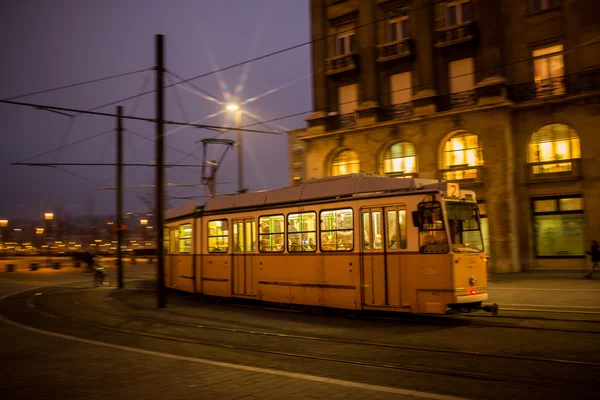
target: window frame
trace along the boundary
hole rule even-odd
[[[530,200],[530,209],[532,221],[531,224],[533,232],[533,239],[534,255],[536,259],[580,259],[586,257],[585,250],[585,232],[584,234],[583,251],[584,253],[580,255],[539,255],[537,242],[538,234],[536,227],[536,216],[568,215],[585,215],[585,209],[584,194],[569,194],[567,195],[544,196],[536,197],[532,197]],[[583,204],[581,210],[560,210],[560,200],[576,198],[582,199]],[[554,200],[556,206],[555,211],[535,211],[535,201],[546,201],[548,200]],[[583,220],[583,228],[585,231],[585,216]]]
[[[353,207],[348,206],[343,208],[333,208],[321,209],[318,214],[318,221],[319,243],[319,248],[321,252],[331,253],[346,252],[350,252],[354,251],[355,245],[355,228],[354,230],[355,222],[355,215],[356,213]],[[323,230],[322,225],[322,214],[325,212],[329,212],[333,211],[336,216],[335,211],[343,211],[345,210],[350,210],[352,213],[352,221],[351,228]],[[336,244],[336,249],[331,250],[323,249],[323,240],[320,239],[324,232],[336,232],[336,239],[338,231],[351,231],[352,245],[350,249],[338,249]]]
[[[229,253],[230,249],[230,230],[229,226],[230,222],[227,218],[221,218],[219,219],[215,219],[207,221],[207,248],[207,252],[213,254],[225,254]],[[211,222],[216,222],[218,221],[222,222],[226,220],[228,227],[226,235],[210,235],[210,229],[209,227]],[[227,247],[226,251],[218,251],[210,250],[209,243],[211,238],[218,238],[221,237],[227,237]]]
[[[331,176],[340,176],[350,174],[358,173],[360,170],[360,157],[358,153],[356,151],[349,149],[346,148],[339,151],[333,156],[331,161],[330,172]],[[336,161],[340,156],[342,154],[346,152],[353,152],[356,157],[357,162],[355,163],[349,163],[345,164],[346,166],[351,165],[355,165],[356,163],[357,168],[356,172],[348,172],[344,174],[339,174],[340,164],[336,165]],[[334,174],[334,168],[337,168],[338,172],[337,174]]]
[[[258,219],[257,230],[258,237],[257,244],[259,253],[283,253],[287,247],[285,244],[286,234],[286,216],[283,214],[269,214],[267,215],[259,215]],[[282,217],[283,231],[279,232],[271,232],[265,233],[261,232],[262,218],[278,217],[278,216]],[[266,251],[262,249],[261,241],[263,237],[271,237],[275,235],[282,235],[282,240],[285,242],[282,245],[281,250]],[[272,249],[273,245],[270,246]]]
[[[383,158],[383,171],[384,175],[389,176],[394,176],[411,177],[418,173],[418,168],[416,150],[414,144],[406,140],[402,140],[393,142],[389,145],[384,153]],[[393,170],[387,171],[386,169],[386,165],[388,161],[393,165],[393,160],[403,160],[402,163],[404,166],[404,160],[409,158],[413,158],[413,171],[407,171],[406,170],[398,171]],[[413,156],[409,156],[393,158],[392,155],[392,147],[403,143],[406,143],[411,146],[414,154]],[[388,159],[388,153],[390,156]]]
[[[388,43],[397,42],[410,38],[409,19],[408,15],[402,15],[395,17],[391,18],[387,21],[387,25],[386,34]],[[393,38],[392,32],[395,32],[396,36],[396,39]],[[402,28],[405,22],[405,32]]]
[[[464,20],[463,12],[461,5],[469,2],[469,7],[471,7],[471,0],[453,0],[446,3],[446,27],[458,26],[466,23],[472,21],[473,17],[473,12],[471,8],[470,12],[470,19]],[[450,7],[455,7],[454,12],[456,23],[449,25],[450,17]],[[460,17],[460,23],[459,20],[459,15]]]
[[[177,229],[179,232],[178,249],[178,253],[181,254],[187,254],[192,253],[193,245],[193,224],[190,222],[186,222],[188,223],[183,223],[178,225]],[[182,231],[183,233],[182,227],[186,227],[184,226],[189,226],[191,231],[190,232],[190,236],[188,237],[183,237],[182,235]],[[189,250],[186,251],[182,250],[182,246],[184,242],[185,242],[188,241]]]
[[[348,29],[347,31],[340,33],[336,34],[335,41],[335,52],[336,56],[342,56],[351,54],[355,52],[356,41],[356,37],[354,27],[352,30]],[[343,45],[339,44],[343,42]]]
[[[320,222],[317,212],[313,210],[306,211],[301,211],[289,212],[286,216],[286,239],[287,247],[286,245],[287,252],[292,254],[301,253],[315,253],[319,247],[318,235]],[[315,224],[315,231],[307,231],[299,230],[290,233],[293,235],[300,235],[302,241],[302,234],[309,234],[314,233],[315,247],[313,250],[306,250],[303,243],[301,244],[302,248],[301,250],[291,250],[290,240],[289,219],[290,215],[297,215],[301,216],[304,214],[314,214]]]

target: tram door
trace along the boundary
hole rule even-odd
[[[401,263],[400,252],[406,249],[406,211],[403,206],[393,207],[361,209],[361,226],[362,230],[361,241],[363,272],[363,299],[365,305],[398,306],[402,305],[401,294]]]
[[[387,282],[385,266],[385,257],[383,237],[383,208],[372,208],[370,209],[361,209],[361,228],[362,236],[361,245],[363,269],[362,267],[363,291],[363,300],[365,305],[386,305],[386,292]]]
[[[233,220],[233,289],[233,294],[246,295],[255,295],[253,261],[252,256],[256,251],[256,222],[252,219],[241,219],[239,220]]]

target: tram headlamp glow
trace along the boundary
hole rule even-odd
[[[469,292],[470,295],[474,295],[478,293],[476,289],[470,289]]]

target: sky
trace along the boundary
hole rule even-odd
[[[66,0],[7,0],[0,2],[0,99],[8,99],[30,93],[100,78],[137,71],[141,72],[99,82],[17,98],[18,101],[76,109],[89,109],[155,89],[155,35],[164,34],[167,84],[180,81],[172,73],[187,79],[308,41],[310,36],[308,0]],[[0,219],[37,218],[49,211],[72,215],[110,215],[115,213],[116,191],[96,189],[116,186],[114,166],[62,166],[58,168],[9,165],[16,162],[67,163],[114,163],[116,118],[80,114],[73,117],[34,108],[0,103]],[[221,112],[228,101],[245,102],[242,126],[311,110],[310,46],[303,47],[191,81],[196,88],[183,84],[165,89],[166,119],[220,126],[235,126],[232,113]],[[287,135],[247,132],[243,136],[244,186],[253,191],[288,185]],[[209,130],[165,125],[166,163],[202,164],[201,139],[215,137],[219,133]],[[125,163],[151,163],[155,158],[155,124],[141,121],[125,120]],[[125,115],[155,118],[155,94],[149,94],[97,109],[114,115],[117,105],[123,105]],[[237,149],[230,149],[218,172],[217,194],[233,193],[237,188]],[[206,198],[179,199],[209,194],[205,186],[167,188],[167,206],[172,207],[193,202],[202,203]],[[200,184],[200,168],[167,168],[165,181],[170,184]],[[150,167],[127,167],[125,177],[125,186],[154,185],[156,171]],[[144,198],[153,199],[153,189],[128,189],[125,195],[125,211],[144,212],[148,207]],[[255,129],[283,132],[305,126],[306,114],[251,127]],[[209,145],[209,159],[219,159],[225,146]],[[210,101],[199,95],[197,87],[217,98],[221,102]],[[225,132],[219,138],[236,139],[236,132]],[[51,151],[65,145],[61,151]]]

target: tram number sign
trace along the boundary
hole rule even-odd
[[[456,198],[460,198],[460,187],[458,183],[452,183],[448,182],[447,185],[447,196],[449,197]]]

